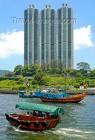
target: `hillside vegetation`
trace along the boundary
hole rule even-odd
[[[69,69],[65,69],[62,67],[57,67],[50,68],[47,66],[42,68],[38,65],[25,66],[23,67],[22,65],[18,65],[15,67],[13,72],[9,72],[2,78],[0,78],[0,90],[24,90],[26,89],[35,90],[39,88],[48,87],[55,87],[60,88],[60,87],[64,88],[65,86],[68,90],[72,86],[75,88],[79,88],[80,85],[84,85],[86,87],[95,87],[95,70],[91,70],[88,64],[86,62],[86,64],[82,62],[78,64],[78,68],[77,70],[73,69],[74,70]]]

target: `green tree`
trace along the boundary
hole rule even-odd
[[[89,70],[90,72],[90,65],[88,63],[84,62],[81,62],[77,64],[77,68],[81,74],[81,76],[85,76],[84,77],[88,76]]]
[[[16,75],[22,75],[23,66],[21,65],[17,65],[14,69],[15,76]]]
[[[23,76],[19,76],[17,82],[17,84],[24,84],[24,77]]]
[[[43,70],[41,68],[38,64],[33,64],[35,65],[31,65],[29,68],[31,72],[32,75],[34,75],[38,72]]]
[[[79,62],[81,63],[77,63],[77,69],[87,71],[91,70],[90,69],[90,65],[86,62]]]
[[[60,73],[61,75],[64,71],[64,64],[63,66],[62,62],[59,61],[58,65]]]
[[[45,83],[45,82],[43,78],[44,75],[42,71],[38,71],[40,72],[37,72],[33,78],[32,83],[33,84],[44,85]]]
[[[69,77],[73,75],[73,70],[71,69],[65,69],[63,70],[64,76]]]
[[[95,69],[94,69],[90,71],[89,74],[90,77],[95,77]]]
[[[38,71],[41,71],[41,67],[37,64],[33,65],[31,65],[29,66],[25,65],[23,69],[23,73],[22,71],[23,75],[24,76],[31,76],[35,75]]]
[[[28,65],[26,65],[23,67],[22,74],[24,76],[28,76]]]

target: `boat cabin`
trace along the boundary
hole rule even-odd
[[[59,117],[57,116],[61,113],[64,113],[63,108],[59,107],[46,105],[42,104],[38,104],[32,103],[21,102],[21,103],[16,104],[16,108],[21,109],[19,110],[24,110],[24,112],[28,115],[40,117]]]
[[[61,99],[65,97],[67,97],[67,93],[65,91],[61,93],[55,93],[47,92],[43,92],[37,91],[36,93],[35,91],[35,96],[40,98],[44,98],[55,99]]]

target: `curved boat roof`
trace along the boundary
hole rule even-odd
[[[54,115],[58,115],[60,113],[64,113],[64,109],[61,107],[54,106],[42,104],[30,103],[25,102],[21,102],[16,104],[16,108],[18,108],[22,110],[32,110],[44,112],[50,113]]]

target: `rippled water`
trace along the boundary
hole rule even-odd
[[[15,103],[16,103],[23,99],[21,99],[16,95],[0,95],[0,140],[95,140],[95,96],[88,96],[81,102],[77,104],[55,104],[62,107],[64,107],[65,112],[63,116],[62,117],[62,121],[61,123],[57,125],[57,127],[51,130],[46,131],[42,132],[34,133],[36,132],[22,131],[17,129],[10,126],[6,119],[4,114],[7,112],[11,112],[15,111]],[[28,101],[31,102],[40,102],[41,104],[41,101],[37,99],[32,99]]]

